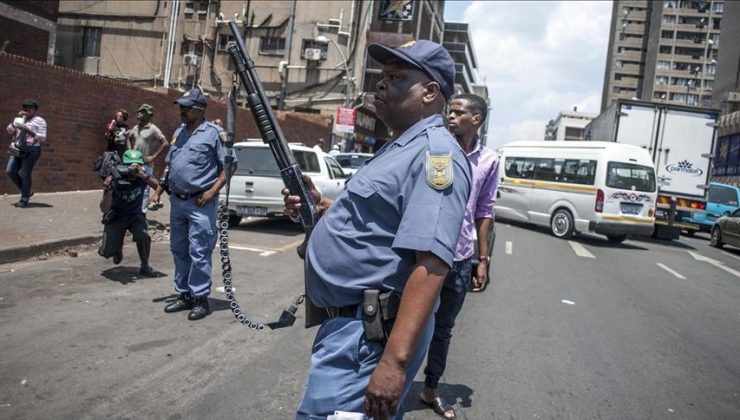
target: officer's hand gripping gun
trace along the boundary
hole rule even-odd
[[[302,173],[290,149],[287,141],[273,113],[261,83],[255,70],[254,62],[249,56],[236,23],[232,20],[229,24],[235,42],[228,45],[227,49],[242,84],[246,90],[248,103],[262,137],[264,143],[268,144],[276,160],[284,184],[291,194],[300,197],[301,205],[299,213],[303,227],[306,233],[305,239],[302,245],[297,248],[300,258],[305,258],[305,247],[311,232],[318,219],[318,212],[312,197],[302,178]]]

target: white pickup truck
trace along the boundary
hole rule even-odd
[[[284,203],[280,191],[284,188],[275,159],[269,147],[259,139],[236,143],[234,149],[238,162],[238,168],[231,178],[229,200],[229,226],[237,226],[244,217],[283,217]],[[344,188],[347,176],[335,159],[325,153],[316,145],[312,148],[291,143],[289,146],[303,174],[309,175],[313,182],[323,195],[335,199]],[[222,188],[220,196],[221,201],[225,199],[226,188]]]

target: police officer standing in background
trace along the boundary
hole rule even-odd
[[[193,89],[174,102],[179,104],[183,125],[175,131],[174,138],[166,158],[169,169],[170,210],[171,248],[175,264],[175,290],[181,294],[175,301],[166,306],[164,310],[168,313],[189,310],[188,319],[199,320],[210,314],[208,299],[211,289],[212,252],[217,238],[216,219],[218,194],[225,181],[224,164],[226,149],[220,136],[220,129],[204,118],[207,99],[199,89]]]
[[[433,317],[443,280],[451,266],[471,186],[471,169],[465,153],[444,126],[441,111],[453,92],[455,70],[452,58],[442,46],[430,41],[420,40],[392,49],[375,44],[368,46],[368,54],[383,65],[382,78],[378,83],[374,103],[377,115],[393,133],[393,139],[379,150],[347,183],[347,188],[333,203],[309,185],[319,210],[325,209],[309,240],[306,256],[306,280],[308,296],[315,305],[325,310],[328,316],[317,332],[306,386],[295,419],[325,418],[336,410],[365,413],[377,420],[403,417],[402,402],[427,350],[433,332]],[[287,211],[294,216],[301,200],[283,190]],[[386,308],[367,303],[377,288],[388,299]],[[374,320],[382,320],[381,334],[374,327]]]

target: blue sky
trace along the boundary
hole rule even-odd
[[[478,75],[479,81],[488,85],[492,108],[489,118],[489,146],[497,147],[511,141],[543,139],[545,125],[560,112],[577,107],[579,111],[598,113],[601,98],[612,5],[610,1],[447,1],[445,5],[445,20],[470,24],[475,51],[479,64]]]

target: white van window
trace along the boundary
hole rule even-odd
[[[535,175],[535,179],[539,180],[548,181],[557,181],[557,177],[554,159],[538,159],[538,161]]]
[[[532,179],[534,176],[536,163],[537,159],[531,158],[516,158],[512,157],[506,159],[505,166],[505,170],[506,176],[513,178]]]
[[[606,184],[608,187],[627,190],[635,190],[645,192],[654,192],[656,187],[654,168],[647,166],[618,162],[609,162],[607,166],[607,177]]]
[[[279,177],[279,169],[272,153],[270,149],[265,147],[238,147],[236,151],[238,162],[238,167],[235,175],[254,176]],[[310,152],[292,150],[302,172],[312,172],[317,173],[321,171],[316,153]]]
[[[588,185],[594,185],[596,171],[597,161],[593,160],[586,160],[566,159],[563,165],[560,182]]]
[[[738,199],[736,190],[724,187],[715,186],[711,186],[710,189],[708,199],[709,202],[716,203],[724,205],[737,206],[738,204]]]

